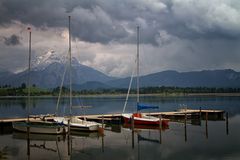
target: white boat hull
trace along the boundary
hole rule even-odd
[[[46,125],[39,123],[41,124],[29,124],[26,122],[14,122],[13,125],[13,129],[19,131],[23,132],[27,132],[29,127],[29,132],[32,133],[50,134],[63,134],[67,132],[68,130],[69,129],[65,126],[55,125],[49,126],[51,125]]]
[[[98,131],[99,127],[101,127],[101,124],[94,122],[83,120],[80,119],[76,117],[71,117],[70,123],[69,126],[70,124],[70,129],[76,131]],[[68,118],[61,117],[58,117],[54,118],[54,121],[65,125],[67,126],[68,124]]]

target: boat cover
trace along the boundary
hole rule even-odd
[[[137,104],[137,110],[150,109],[157,109],[160,107],[151,105],[141,104]]]

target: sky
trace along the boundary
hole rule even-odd
[[[83,64],[94,68],[110,76],[125,77],[130,75],[135,64],[136,54],[136,44],[137,38],[136,27],[140,25],[140,72],[142,75],[167,70],[174,70],[182,72],[191,71],[221,69],[226,69],[230,68],[240,72],[240,1],[238,0],[20,0],[0,0],[0,69],[5,69],[13,72],[17,72],[21,71],[27,67],[28,55],[28,33],[27,28],[31,26],[32,32],[32,49],[33,59],[46,53],[50,50],[54,50],[56,54],[63,55],[67,54],[68,48],[68,16],[71,16],[72,54]]]

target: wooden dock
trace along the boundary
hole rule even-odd
[[[224,120],[224,115],[225,111],[221,110],[211,110],[191,109],[182,109],[180,110],[179,110],[171,112],[161,112],[145,113],[145,114],[153,116],[157,116],[161,115],[163,118],[167,118],[173,121],[175,121],[179,119],[185,119],[185,117],[188,119],[202,119],[204,120],[206,116],[204,115],[208,114],[208,120]],[[89,115],[83,115],[77,117],[81,118],[85,118],[88,120],[101,121],[103,118],[105,122],[114,123],[120,123],[122,119],[122,114],[120,113],[114,113],[112,114],[105,114],[99,115],[101,114]],[[14,122],[26,121],[28,119],[26,118],[0,118],[0,125],[7,124]],[[43,117],[37,116],[31,116],[30,120],[39,120]],[[47,115],[49,116],[45,116],[44,118],[49,120],[52,119],[52,115]]]
[[[172,121],[176,121],[180,120],[185,119],[185,117],[190,120],[199,119],[205,120],[206,116],[207,113],[208,115],[208,120],[224,120],[224,116],[225,112],[224,110],[210,110],[192,109],[183,109],[179,110],[171,112],[159,112],[147,113],[145,112],[144,114],[158,117],[160,114],[163,118],[167,118],[171,120]],[[121,113],[117,113],[113,114],[109,114],[97,115],[93,115],[77,116],[80,118],[84,118],[84,117],[88,120],[96,121],[101,122],[103,118],[104,120],[105,121],[111,123],[120,123],[118,122],[122,120],[122,114]]]

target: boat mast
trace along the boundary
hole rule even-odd
[[[31,64],[31,28],[29,27],[27,28],[29,32],[29,51],[28,66],[28,79],[27,83],[28,89],[28,117],[27,120],[29,124],[29,120],[30,108],[30,78]]]
[[[137,106],[139,103],[139,28],[141,27],[137,26]]]
[[[70,115],[72,115],[72,71],[71,73],[72,68],[72,64],[71,59],[72,59],[71,52],[71,29],[70,24],[71,16],[69,16],[69,80],[70,78],[69,82],[69,86],[70,92],[69,90],[70,94],[69,92],[70,96],[69,94],[70,102]]]

